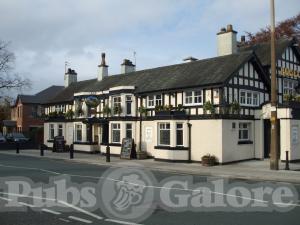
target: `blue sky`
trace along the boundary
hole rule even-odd
[[[11,41],[10,49],[16,54],[15,69],[17,73],[32,80],[32,89],[22,91],[26,93],[34,93],[53,84],[58,85],[63,85],[64,61],[70,62],[71,67],[77,71],[79,80],[91,79],[96,77],[101,52],[106,52],[110,75],[120,73],[120,64],[125,57],[133,60],[133,52],[136,51],[138,70],[177,63],[181,63],[184,57],[193,56],[200,59],[216,56],[216,33],[230,22],[238,32],[238,38],[246,31],[253,32],[269,24],[269,0],[115,0],[16,0],[0,0],[0,40]],[[276,0],[276,21],[280,21],[295,15],[300,12],[299,0]]]

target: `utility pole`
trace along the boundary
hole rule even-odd
[[[278,99],[277,94],[277,81],[276,72],[275,39],[275,7],[274,0],[270,0],[271,14],[271,143],[270,148],[271,146],[270,153],[270,169],[273,170],[278,170],[279,168],[279,151],[278,128],[279,130],[277,119],[277,103]]]

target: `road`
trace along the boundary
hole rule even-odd
[[[3,182],[15,179],[23,180],[27,179],[33,182],[32,187],[37,187],[41,184],[50,184],[49,178],[65,176],[70,178],[68,185],[77,184],[85,187],[93,183],[98,190],[99,180],[112,181],[120,184],[118,180],[114,180],[114,176],[111,172],[111,177],[107,177],[107,172],[110,167],[78,163],[68,161],[39,158],[17,155],[8,155],[0,154],[0,193],[0,225],[38,225],[42,224],[47,225],[53,224],[57,225],[76,224],[135,224],[129,219],[129,214],[124,214],[124,218],[120,218],[108,212],[102,206],[107,203],[100,203],[100,206],[92,209],[82,207],[69,203],[70,198],[68,197],[64,200],[55,199],[39,196],[45,201],[53,201],[54,206],[50,207],[36,204],[40,198],[33,194],[18,194],[5,189]],[[190,197],[188,201],[194,197],[197,197],[197,190],[190,187],[185,189],[179,185],[170,187],[162,186],[163,182],[173,177],[176,174],[159,171],[145,171],[153,175],[157,183],[146,186],[156,196],[153,200],[155,204],[150,204],[143,195],[146,206],[137,207],[139,213],[150,214],[135,223],[148,225],[153,224],[157,225],[174,224],[186,225],[190,224],[221,225],[225,225],[280,224],[299,224],[300,205],[298,196],[296,196],[295,202],[289,206],[289,210],[285,212],[281,212],[277,210],[262,211],[254,207],[247,206],[236,209],[231,206],[221,208],[199,208],[175,210],[175,208],[171,209],[173,212],[163,206],[156,206],[160,203],[157,197],[163,192],[177,194],[183,196],[188,193]],[[193,179],[194,184],[202,183],[203,184],[208,183],[211,177],[199,176],[176,175],[181,183],[187,179]],[[230,180],[225,182],[226,186],[238,184],[249,189],[261,183],[257,181]],[[109,196],[113,191],[107,182],[101,186],[104,190],[101,200],[109,199]],[[300,190],[300,185],[292,184],[272,183],[274,189],[283,185],[293,188],[299,196]],[[124,196],[130,196],[123,192],[123,198],[117,202],[118,207],[127,207]],[[119,171],[121,171],[128,175],[132,174],[132,171],[138,168],[128,169],[113,168]],[[271,199],[261,202],[261,200],[251,197],[249,201],[256,203],[266,203]],[[11,207],[7,206],[12,202],[16,203],[19,206]],[[233,196],[224,192],[218,195],[231,197]],[[274,206],[282,206],[283,202],[274,202]],[[134,204],[137,200],[133,198],[127,202]],[[242,201],[248,199],[247,197],[241,197]],[[99,195],[96,195],[97,201],[99,200]],[[142,167],[137,170],[142,171]],[[182,197],[181,202],[185,202]],[[146,209],[142,207],[150,207]]]

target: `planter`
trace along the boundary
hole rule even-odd
[[[184,111],[172,111],[173,115],[176,116],[182,116],[186,115],[186,112]]]
[[[201,162],[203,166],[207,166],[208,167],[216,165],[216,158],[213,156],[204,156],[203,155],[202,160]]]
[[[147,153],[143,151],[137,151],[136,154],[136,156],[138,160],[147,159]]]
[[[170,116],[171,115],[171,111],[156,111],[155,114],[157,116]]]

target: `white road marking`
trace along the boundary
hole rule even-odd
[[[18,204],[29,207],[33,208],[37,206],[30,204],[22,202],[18,202]]]
[[[169,188],[158,186],[150,186],[138,184],[137,183],[125,182],[122,180],[115,179],[107,177],[102,177],[87,176],[72,174],[66,174],[58,173],[54,171],[46,170],[43,171],[45,172],[54,173],[58,175],[60,174],[69,176],[74,177],[90,178],[97,179],[104,179],[109,180],[115,182],[121,182],[132,185],[137,186],[141,186],[145,188],[162,189],[172,190],[176,190],[194,192],[200,192],[202,191],[198,189],[178,188]],[[211,194],[215,194],[220,195],[231,197],[249,200],[255,201],[253,202],[269,203],[269,202],[265,200],[252,198],[235,195],[225,194],[225,193],[209,191]],[[291,203],[272,202],[272,204],[277,205],[282,205],[300,207],[300,204],[292,203]],[[39,168],[33,168],[10,166],[0,164],[0,166],[16,168],[28,169],[32,170],[35,169],[41,171],[41,169]],[[99,218],[103,219],[102,217]],[[95,215],[95,216],[99,217],[96,215]]]
[[[126,225],[141,225],[143,224],[138,224],[130,222],[123,221],[111,219],[105,219],[105,221],[110,222],[121,224]]]
[[[93,222],[89,220],[88,220],[73,216],[69,216],[68,218],[81,222],[89,224]]]
[[[64,205],[74,209],[80,212],[95,218],[99,220],[101,220],[104,218],[80,208],[68,203],[61,200],[54,199],[50,198],[46,198],[37,196],[32,196],[24,195],[13,193],[0,192],[0,194],[11,196],[23,197],[27,198],[38,199],[52,201],[57,202]]]
[[[0,199],[8,201],[12,201],[13,200],[8,198],[2,197],[0,197]]]
[[[42,211],[56,215],[60,215],[62,213],[58,212],[48,209],[44,208],[40,210],[42,210]]]
[[[104,218],[102,217],[101,217],[93,213],[87,211],[78,207],[63,201],[59,200],[58,201],[58,202],[64,205],[74,209],[85,214],[95,218],[99,220],[101,220]]]
[[[58,219],[67,223],[69,223],[71,221],[66,219],[60,218]]]

